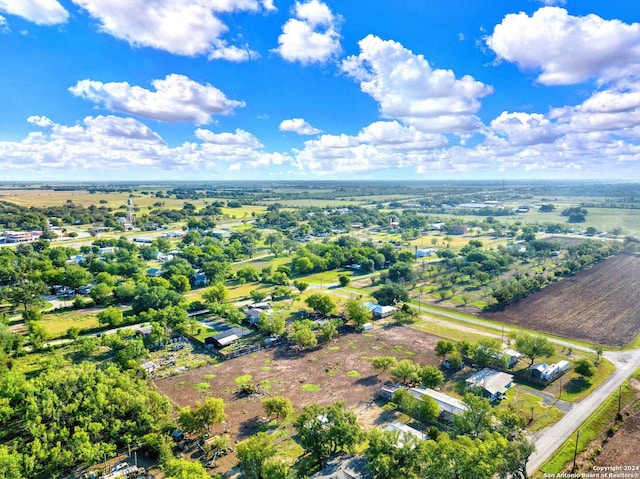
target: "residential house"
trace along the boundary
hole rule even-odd
[[[415,253],[415,257],[417,258],[421,258],[428,257],[434,255],[437,251],[437,249],[433,248],[418,248]]]
[[[426,396],[433,400],[438,404],[441,414],[450,417],[460,414],[466,410],[467,406],[460,400],[438,391],[428,388],[421,387],[419,388],[411,388],[408,390],[411,395],[421,400]]]
[[[568,361],[564,360],[557,363],[549,365],[545,363],[541,363],[536,365],[532,367],[531,372],[532,377],[546,382],[550,382],[556,379],[568,371],[570,365]]]
[[[160,269],[156,268],[149,268],[146,272],[147,276],[154,277],[161,277],[163,273],[164,272]]]
[[[193,285],[196,287],[202,286],[206,286],[209,282],[209,281],[205,273],[201,272],[198,272],[193,275]]]
[[[383,430],[387,430],[396,431],[398,434],[398,442],[396,443],[396,447],[402,447],[407,441],[411,435],[419,440],[428,440],[429,438],[427,435],[403,423],[399,422],[393,422],[384,427]]]
[[[522,356],[522,354],[512,349],[507,348],[502,351],[502,352],[504,356],[507,360],[507,367],[511,369],[512,368],[516,365]]]
[[[507,391],[513,384],[513,376],[509,374],[486,368],[485,368],[467,379],[466,380],[468,387],[474,387],[481,388],[483,395],[493,401],[500,400],[506,395]]]
[[[350,457],[343,453],[324,461],[322,470],[310,476],[310,479],[372,479],[373,476],[370,473],[367,466],[368,462],[365,456]]]
[[[364,302],[365,306],[371,311],[374,319],[380,319],[388,317],[392,315],[392,314],[397,308],[390,306],[383,306],[375,303],[369,302]]]
[[[250,308],[245,312],[245,318],[249,324],[253,325],[257,324],[262,313],[265,313],[269,318],[273,313],[273,309]]]

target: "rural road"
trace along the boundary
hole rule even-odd
[[[604,401],[620,387],[625,380],[631,376],[636,369],[640,367],[640,349],[630,351],[618,352],[606,352],[602,355],[616,366],[616,371],[590,395],[575,405],[559,422],[544,430],[535,440],[536,451],[530,457],[527,467],[528,474],[532,475],[582,424],[598,407]]]

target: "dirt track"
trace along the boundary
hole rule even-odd
[[[541,291],[507,307],[503,311],[481,314],[485,318],[570,338],[611,346],[622,346],[633,340],[640,332],[640,256],[627,254],[620,254],[575,275],[549,285]]]

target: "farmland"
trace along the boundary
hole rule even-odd
[[[572,368],[558,381],[531,390],[523,373],[531,365],[524,359],[509,367],[518,383],[503,400],[502,408],[531,420],[517,429],[544,435],[546,429],[607,381],[616,366],[596,345],[622,347],[640,339],[640,315],[636,310],[640,280],[640,240],[634,237],[635,204],[603,208],[603,199],[587,196],[543,197],[545,189],[486,189],[491,185],[405,185],[408,195],[394,194],[400,185],[262,185],[131,185],[101,189],[88,185],[56,191],[50,187],[0,189],[0,219],[4,225],[0,271],[4,286],[2,310],[10,325],[4,365],[38,377],[55,362],[63,372],[77,363],[115,363],[123,374],[135,374],[170,400],[169,423],[158,422],[158,429],[182,428],[191,445],[187,457],[231,478],[243,461],[232,453],[216,464],[194,454],[193,441],[207,437],[202,428],[191,429],[182,416],[188,406],[194,411],[208,399],[222,400],[226,421],[207,424],[207,433],[225,434],[232,443],[253,438],[269,430],[294,478],[317,471],[317,464],[307,464],[296,418],[309,406],[329,407],[342,400],[367,434],[395,418],[425,431],[431,427],[456,436],[455,427],[443,418],[422,417],[404,403],[374,401],[382,383],[424,384],[431,379],[402,379],[395,368],[374,370],[372,358],[404,360],[404,368],[434,367],[446,380],[435,387],[460,400],[468,390],[464,379],[486,366],[499,368],[503,348],[522,348],[501,325],[510,323],[539,335],[555,336],[551,349],[534,362],[593,362],[588,378]],[[252,302],[265,310],[253,332],[224,347],[224,353],[246,354],[224,362],[197,343],[238,324],[250,329],[258,316],[248,310]],[[295,412],[276,422],[265,410],[261,400],[277,396],[292,402]],[[45,230],[48,219],[57,233],[16,246],[10,244],[18,231]],[[54,302],[60,309],[51,310],[37,298],[61,287],[73,289],[72,300]],[[576,228],[563,213],[564,207],[589,207],[586,221]],[[446,369],[443,354],[435,355],[439,340],[451,355],[467,365],[457,372]],[[371,307],[396,306],[369,331]],[[123,217],[128,199],[133,201],[137,216],[132,223]],[[178,333],[191,333],[191,345],[175,346]],[[258,350],[263,342],[279,337],[274,348]],[[208,315],[189,320],[187,312],[206,311]],[[83,337],[99,326],[99,338]],[[365,439],[357,446],[360,454],[368,447]],[[556,203],[550,213],[538,205]],[[94,286],[90,293],[79,293],[85,285]],[[479,314],[499,324],[478,321]],[[366,306],[368,317],[353,307]]]
[[[640,311],[637,307],[640,296],[640,255],[620,254],[613,258],[606,260],[561,281],[549,285],[541,291],[513,304],[507,306],[501,311],[482,314],[485,318],[561,336],[609,346],[623,346],[631,342],[640,332]]]

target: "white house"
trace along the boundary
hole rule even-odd
[[[483,369],[466,380],[467,385],[470,387],[478,387],[482,389],[483,395],[493,401],[501,399],[506,394],[508,389],[513,385],[513,376],[509,374],[486,368]]]
[[[411,435],[419,440],[428,440],[429,438],[427,435],[403,423],[399,422],[393,422],[384,427],[383,430],[387,430],[396,431],[398,434],[398,442],[396,443],[396,447],[402,447]]]
[[[426,396],[435,401],[438,405],[441,413],[451,416],[457,415],[465,411],[467,407],[463,402],[458,399],[438,391],[428,388],[421,387],[419,388],[411,388],[408,390],[410,394],[418,399],[421,399]]]
[[[418,248],[415,253],[415,257],[418,258],[428,257],[434,255],[437,251],[437,249],[433,248]]]
[[[541,363],[536,365],[532,367],[532,377],[538,379],[548,382],[552,381],[563,374],[568,371],[569,367],[569,361],[563,360],[557,363],[549,365],[545,363]]]
[[[374,319],[380,319],[388,317],[397,309],[391,306],[382,306],[378,304],[370,302],[364,302],[365,306],[372,312]]]

